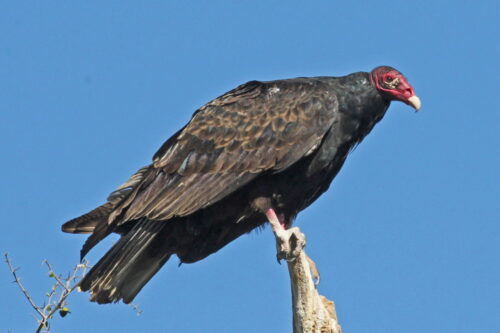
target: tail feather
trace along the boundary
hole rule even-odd
[[[88,237],[81,249],[80,254],[80,260],[84,260],[83,259],[89,251],[103,239],[111,233],[111,226],[107,223],[105,221],[102,223],[100,223],[96,225],[94,229],[92,234]]]
[[[109,250],[105,255],[87,274],[80,283],[80,288],[84,291],[90,290],[91,300],[100,303],[118,302],[121,298],[126,303],[130,303],[142,288],[165,263],[173,252],[173,247],[165,242],[165,237],[157,237],[164,227],[166,223],[142,219]]]
[[[107,218],[114,207],[114,203],[108,202],[107,203],[81,216],[71,220],[67,222],[62,225],[62,231],[69,233],[92,233],[94,230],[101,222],[106,223]]]

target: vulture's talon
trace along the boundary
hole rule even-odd
[[[279,230],[275,233],[277,245],[277,257],[279,263],[283,259],[289,262],[294,261],[300,254],[300,253],[304,248],[306,244],[305,236],[298,227],[293,227],[289,229],[283,229]]]

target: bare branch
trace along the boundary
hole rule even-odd
[[[68,297],[78,286],[79,281],[85,274],[89,266],[87,260],[75,266],[71,272],[65,278],[58,274],[56,274],[51,264],[46,260],[42,261],[48,268],[49,277],[54,279],[55,283],[51,287],[50,291],[45,294],[45,300],[43,306],[40,306],[35,303],[25,287],[22,284],[17,274],[17,268],[14,267],[7,253],[4,253],[5,261],[14,277],[14,281],[18,286],[32,307],[36,312],[40,318],[35,317],[38,324],[36,331],[37,333],[42,332],[50,333],[50,321],[57,311],[63,317],[70,313],[69,309],[66,306]]]
[[[314,262],[307,256],[304,250],[306,243],[306,237],[297,226],[286,229],[273,209],[269,209],[266,213],[276,239],[277,253],[278,262],[282,259],[286,259],[288,263],[288,268],[290,276],[292,290],[293,330],[294,333],[341,333],[341,328],[337,320],[334,303],[324,297],[319,295],[316,288],[311,271],[313,272],[319,284],[319,273]]]
[[[14,268],[10,259],[8,253],[4,253],[5,261],[9,268],[14,278],[13,282],[17,284],[21,291],[32,307],[42,318],[44,317],[44,313],[40,310],[40,308],[33,300],[21,282],[20,278],[18,277],[16,271],[17,273],[18,268]]]
[[[307,255],[303,249],[298,257],[293,262],[288,262],[288,266],[290,277],[292,290],[293,328],[293,333],[341,333],[341,327],[338,322],[334,303],[318,293],[311,272],[315,273],[317,281],[319,278],[319,274],[313,261]]]

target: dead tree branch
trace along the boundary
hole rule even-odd
[[[288,268],[290,276],[292,295],[293,323],[293,333],[341,333],[341,327],[338,322],[334,303],[318,293],[316,286],[313,280],[312,271],[319,282],[319,277],[315,264],[307,255],[303,249],[296,259],[288,263]]]

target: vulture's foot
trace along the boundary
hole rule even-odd
[[[296,259],[305,246],[306,244],[306,240],[305,236],[298,227],[285,228],[286,224],[282,215],[278,216],[274,210],[270,207],[265,213],[272,227],[272,229],[276,239],[277,253],[277,259],[279,263],[283,258],[289,262],[290,262]]]
[[[298,227],[293,227],[288,229],[280,229],[276,230],[275,234],[277,246],[277,259],[279,263],[283,259],[289,262],[295,260],[306,245],[306,240],[305,236]]]

